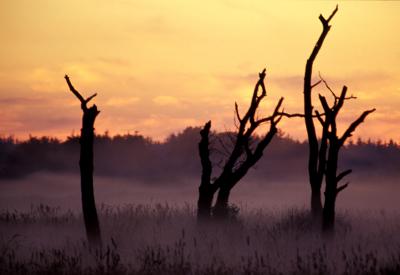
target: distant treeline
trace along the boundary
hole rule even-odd
[[[189,127],[180,133],[171,135],[163,142],[158,142],[138,134],[117,135],[112,137],[107,134],[97,135],[95,141],[95,176],[125,177],[151,183],[160,182],[168,184],[181,183],[188,179],[200,178],[201,168],[198,152],[199,133],[200,128]],[[14,179],[24,177],[36,172],[71,173],[79,173],[79,137],[72,136],[63,141],[48,137],[32,137],[25,141],[17,141],[12,138],[0,138],[0,179]],[[264,156],[248,174],[248,179],[255,179],[261,182],[276,181],[307,181],[307,168],[308,154],[307,143],[298,141],[279,133],[265,152]],[[400,176],[400,147],[392,141],[386,143],[357,140],[356,142],[351,142],[344,148],[340,166],[353,169],[353,176],[348,179],[389,178]],[[217,171],[220,161],[229,149],[229,144],[234,135],[227,133],[214,133],[211,139],[211,145],[212,159]]]

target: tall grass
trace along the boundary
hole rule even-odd
[[[399,214],[380,212],[350,212],[338,214],[335,236],[328,240],[320,234],[320,226],[313,223],[305,210],[295,209],[267,211],[246,209],[241,215],[227,222],[221,223],[197,224],[193,209],[190,205],[183,207],[156,204],[154,205],[127,205],[118,207],[102,206],[100,210],[100,218],[104,243],[101,248],[93,249],[87,246],[82,217],[74,213],[56,208],[40,205],[26,212],[12,211],[4,211],[0,213],[0,274],[257,274],[400,274],[400,218]]]

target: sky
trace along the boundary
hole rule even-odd
[[[210,0],[196,1],[174,0],[165,1],[95,0],[59,0],[1,0],[0,8],[0,135],[26,139],[30,135],[48,135],[63,138],[72,134],[78,134],[81,126],[81,112],[78,100],[69,91],[63,76],[68,74],[76,88],[86,97],[97,91],[98,95],[93,101],[101,111],[95,125],[97,133],[123,134],[136,132],[160,140],[188,126],[200,126],[212,119],[214,130],[234,130],[234,102],[238,101],[241,113],[247,108],[258,73],[265,67],[267,71],[266,83],[268,96],[259,111],[259,116],[267,116],[282,95],[284,99],[285,112],[302,112],[303,80],[305,63],[322,29],[318,16],[321,12],[327,18],[338,2],[339,10],[331,22],[332,27],[314,66],[314,80],[318,81],[318,71],[328,81],[333,89],[339,93],[343,84],[349,87],[349,93],[358,96],[356,100],[347,101],[339,116],[339,131],[342,131],[366,109],[377,108],[357,130],[354,137],[400,141],[400,37],[398,29],[400,24],[400,1],[264,1]],[[298,118],[283,120],[278,126],[284,133],[301,140],[306,138],[304,120]],[[313,91],[315,108],[319,108],[318,93],[326,95],[330,100],[328,91],[320,86]]]

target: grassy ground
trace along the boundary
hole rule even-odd
[[[244,210],[237,218],[225,223],[197,224],[192,206],[174,207],[166,205],[128,205],[120,207],[101,206],[100,215],[103,239],[103,248],[92,249],[87,246],[83,226],[82,217],[71,212],[63,212],[59,209],[40,205],[26,212],[4,211],[0,212],[0,274],[179,274],[400,274],[400,215],[381,212],[360,212],[338,213],[336,233],[332,238],[327,239],[320,235],[320,226],[312,223],[306,211],[299,209],[269,211],[263,210]]]

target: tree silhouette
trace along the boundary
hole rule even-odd
[[[334,101],[333,106],[329,106],[325,97],[319,94],[320,101],[325,113],[324,119],[317,111],[315,111],[323,129],[322,137],[328,141],[328,148],[326,166],[324,173],[326,185],[325,190],[325,198],[323,210],[323,232],[331,231],[334,229],[335,213],[335,204],[337,195],[347,187],[348,183],[338,186],[338,183],[346,176],[353,171],[350,169],[337,174],[339,156],[339,152],[345,142],[370,113],[374,112],[375,109],[364,111],[359,118],[352,123],[343,134],[341,137],[338,136],[336,120],[337,116],[345,101],[346,100],[356,98],[352,96],[346,98],[347,87],[343,86],[342,91],[339,97],[333,92],[327,84],[326,81],[321,78],[334,97]]]
[[[306,63],[304,79],[304,116],[307,133],[309,149],[308,171],[309,177],[309,181],[311,188],[311,213],[316,219],[320,218],[322,211],[321,190],[326,162],[327,142],[327,137],[323,135],[319,143],[318,141],[313,118],[312,89],[322,81],[318,81],[315,85],[311,83],[312,76],[313,64],[331,27],[329,23],[338,10],[338,5],[331,14],[327,20],[321,14],[319,17],[323,27],[323,29],[313,49],[313,50]]]
[[[206,219],[210,217],[211,213],[212,201],[215,193],[218,189],[217,185],[211,183],[212,165],[210,160],[209,141],[209,134],[211,126],[211,121],[208,121],[200,132],[201,137],[201,141],[199,143],[199,152],[202,168],[201,182],[199,187],[198,208],[197,215],[199,219]]]
[[[82,205],[85,227],[88,240],[91,245],[97,245],[101,244],[101,236],[99,222],[95,202],[93,187],[93,152],[94,130],[94,123],[99,112],[96,105],[92,105],[89,109],[86,104],[98,94],[94,94],[86,99],[84,99],[80,93],[74,88],[67,74],[65,75],[65,79],[71,92],[78,98],[81,103],[81,108],[83,112],[81,135],[79,140],[80,144],[80,161],[79,161],[81,180],[81,193]]]
[[[338,137],[337,132],[336,118],[340,110],[343,106],[345,100],[356,98],[352,96],[346,98],[347,86],[343,87],[341,94],[337,96],[321,76],[319,81],[314,84],[311,84],[313,64],[331,27],[329,23],[338,10],[338,5],[326,20],[321,14],[318,19],[322,22],[323,29],[306,64],[304,80],[304,115],[307,132],[309,149],[309,160],[308,164],[309,180],[311,187],[311,212],[315,218],[320,218],[322,213],[323,231],[330,231],[334,228],[335,212],[335,204],[337,195],[349,185],[347,184],[338,187],[338,183],[347,175],[351,173],[351,169],[337,174],[338,161],[340,149],[346,140],[352,133],[374,109],[365,111],[357,120],[353,122],[341,137]],[[324,83],[326,87],[332,94],[334,98],[334,102],[332,107],[329,106],[325,97],[319,94],[319,98],[324,111],[324,115],[315,110],[315,116],[313,114],[312,95],[311,97],[312,89],[321,83]],[[318,142],[316,131],[313,119],[316,116],[322,127],[322,133],[320,141]],[[321,188],[324,176],[326,185],[324,206],[322,208],[321,195]]]
[[[207,122],[200,132],[201,136],[201,140],[199,144],[199,151],[202,167],[202,171],[201,182],[199,187],[198,212],[198,219],[211,217],[211,208],[214,194],[219,190],[216,202],[212,212],[213,216],[220,218],[226,218],[229,214],[228,203],[231,189],[243,178],[251,167],[262,157],[264,149],[268,146],[277,131],[276,127],[283,115],[279,110],[283,101],[283,97],[279,100],[272,115],[264,118],[256,118],[256,113],[260,103],[266,95],[266,91],[264,81],[266,74],[265,68],[259,75],[259,79],[255,86],[250,105],[245,115],[241,118],[237,103],[235,103],[235,110],[236,118],[239,123],[232,150],[222,169],[221,174],[212,182],[211,178],[212,170],[212,164],[210,160],[209,141],[209,134],[211,126],[211,121]],[[256,129],[263,124],[269,122],[270,124],[270,129],[261,139],[256,145],[251,144],[252,136]]]

